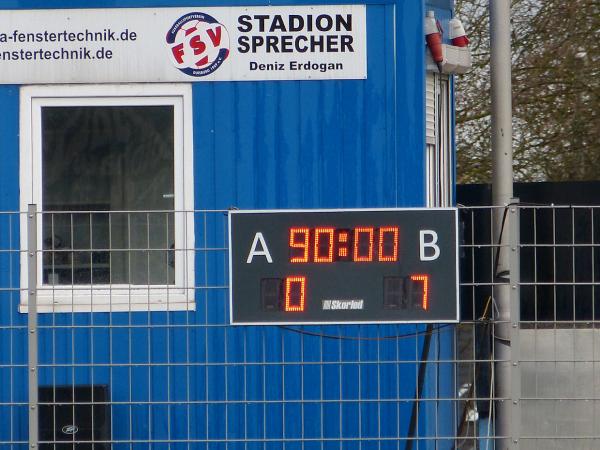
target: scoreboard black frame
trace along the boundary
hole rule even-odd
[[[229,217],[230,324],[238,325],[401,323],[445,323],[458,322],[459,315],[458,246],[458,214],[456,208],[396,208],[392,209],[254,210],[230,210]]]

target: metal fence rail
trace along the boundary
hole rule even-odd
[[[513,205],[518,212],[506,215],[504,232],[510,233],[511,270],[511,274],[497,274],[495,260],[498,247],[492,240],[492,208],[460,208],[461,323],[452,325],[228,326],[227,211],[153,212],[0,212],[0,449],[67,448],[330,449],[493,449],[508,441],[514,449],[591,449],[600,447],[600,336],[598,332],[599,208]],[[520,297],[519,323],[498,323],[494,298],[496,289],[510,282]],[[498,361],[492,350],[497,326],[511,326],[512,360]],[[514,405],[510,437],[496,434],[494,425],[497,404],[505,402]],[[506,363],[512,367],[509,396],[497,396],[495,363]]]

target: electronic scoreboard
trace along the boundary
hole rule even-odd
[[[412,209],[313,210],[273,210],[251,211],[231,210],[229,214],[230,318],[232,324],[288,324],[458,322],[458,265],[457,210],[453,208]]]

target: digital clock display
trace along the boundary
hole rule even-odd
[[[301,227],[293,227],[289,229],[290,263],[332,263],[336,261],[371,262],[375,261],[382,262],[398,262],[399,226],[385,226],[377,228],[370,226],[364,226],[353,229],[337,229],[333,227],[319,227],[315,228]]]
[[[323,323],[393,323],[416,322],[453,322],[458,320],[457,213],[455,209],[424,209],[266,211],[231,211],[229,215],[230,247],[230,311],[232,324]]]

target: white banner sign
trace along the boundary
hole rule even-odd
[[[45,83],[175,82],[237,80],[361,79],[367,77],[366,32],[366,14],[364,5],[333,5],[329,6],[228,7],[218,8],[192,7],[187,8],[129,9],[20,10],[0,11],[0,83],[22,84]]]

